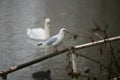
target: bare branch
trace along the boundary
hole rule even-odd
[[[28,62],[15,66],[11,67],[11,68],[6,70],[0,71],[0,75],[3,79],[4,76],[6,76],[11,73],[21,69],[29,66],[34,64],[45,60],[58,55],[66,52],[70,50],[67,49],[65,49],[58,51],[59,52],[49,54],[43,57],[37,58],[39,59],[32,60]],[[114,41],[120,40],[120,36],[116,36],[118,37],[114,37],[103,40],[96,41],[84,44],[75,46],[74,47],[76,50],[85,48],[97,45],[102,44],[103,44],[109,41],[109,42]],[[72,46],[72,48],[73,48],[73,47]]]
[[[103,44],[109,41],[112,42],[110,41],[115,41],[120,40],[120,36],[116,36],[118,37],[114,37],[103,40],[96,41],[88,43],[81,45],[79,45],[75,46],[76,49],[80,49],[89,47],[101,44]]]

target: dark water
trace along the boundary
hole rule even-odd
[[[55,34],[63,27],[67,28],[70,32],[78,34],[88,34],[89,29],[93,27],[93,23],[94,19],[98,24],[104,25],[105,24],[109,24],[109,35],[113,36],[120,35],[120,31],[119,33],[120,27],[120,9],[120,1],[118,0],[67,0],[0,0],[0,70],[6,69],[12,66],[20,64],[34,59],[42,56],[46,55],[44,51],[46,49],[37,47],[34,45],[35,41],[31,41],[26,34],[26,29],[29,28],[39,27],[43,27],[45,18],[48,17],[51,19],[51,23],[50,34],[53,35]],[[66,60],[66,55],[64,54],[52,58],[42,62],[23,69],[15,72],[11,74],[8,76],[8,80],[34,80],[31,75],[35,72],[40,71],[46,71],[47,69],[51,69],[52,71],[51,75],[53,80],[65,80],[70,79],[67,75],[65,69],[67,63]],[[89,67],[95,75],[95,76],[99,78],[99,80],[102,80],[101,75],[99,75],[99,69],[93,67],[99,66],[88,61],[83,58],[79,58],[79,70],[83,71],[85,67]],[[81,44],[87,42],[87,39],[83,38],[83,37],[78,39],[78,40],[69,39],[69,37],[66,37],[65,42],[66,47],[74,45]],[[97,54],[97,50],[94,46],[94,48],[87,49],[79,51],[77,52],[81,53],[81,52],[90,56],[97,59],[100,56]],[[53,49],[50,48],[51,53]],[[59,49],[63,49],[61,46]]]

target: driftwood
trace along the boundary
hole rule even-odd
[[[88,43],[84,44],[71,47],[68,49],[68,48],[58,51],[59,52],[49,54],[43,57],[37,58],[39,59],[32,60],[28,62],[15,66],[12,67],[6,70],[0,71],[0,77],[1,77],[5,80],[7,79],[7,75],[11,73],[21,69],[29,66],[42,61],[50,58],[56,56],[60,54],[62,54],[68,51],[69,51],[69,49],[75,48],[76,50],[86,48],[97,45],[102,44],[113,41],[117,41],[120,40],[120,36],[116,36],[118,37],[107,38],[109,39],[100,40]]]

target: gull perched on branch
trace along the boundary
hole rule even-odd
[[[48,46],[53,46],[54,48],[54,52],[58,51],[57,50],[57,48],[63,41],[65,32],[69,33],[69,31],[67,29],[63,28],[61,29],[60,29],[59,33],[56,35],[55,35],[49,39],[39,44],[36,45],[39,46],[43,45]]]
[[[42,28],[31,28],[33,29],[29,28],[27,30],[27,34],[29,37],[30,38],[36,40],[45,40],[49,39],[50,36],[49,31],[50,23],[50,19],[48,18],[45,19],[44,29]]]

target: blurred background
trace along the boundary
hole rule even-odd
[[[26,33],[28,27],[29,28],[35,28],[44,27],[44,21],[47,17],[51,19],[50,34],[52,36],[58,33],[59,30],[64,27],[68,29],[71,33],[78,34],[89,34],[89,30],[94,27],[94,21],[98,24],[104,27],[104,25],[108,24],[109,25],[108,32],[109,37],[117,36],[120,35],[120,0],[0,0],[0,70],[6,69],[12,66],[18,65],[37,58],[38,58],[46,55],[50,53],[45,54],[45,48],[41,47],[36,47],[35,44],[40,41],[36,41],[30,40]],[[9,73],[8,80],[36,80],[32,78],[32,74],[38,71],[45,71],[49,68],[52,72],[51,74],[52,80],[67,80],[71,78],[67,76],[65,69],[65,68],[67,64],[66,59],[66,54],[62,54],[62,55],[57,56],[36,64],[20,70],[10,74]],[[101,74],[99,70],[98,65],[85,59],[81,57],[80,59],[79,57],[79,64],[78,64],[80,72],[82,73],[86,67],[90,69],[92,73],[96,76],[98,80],[105,80],[104,75],[105,77],[105,73]],[[77,51],[78,53],[82,53],[91,57],[95,59],[103,60],[103,63],[107,61],[104,61],[104,57],[101,58],[99,53],[98,51],[98,47],[92,47],[86,49]],[[83,37],[76,39],[78,40],[70,39],[69,40],[69,35],[66,35],[66,37],[64,43],[66,47],[83,44],[84,43],[89,42],[89,40]],[[118,44],[120,43],[114,43],[114,48],[118,49],[120,47]],[[64,48],[60,46],[58,49],[60,50]],[[53,52],[53,48],[50,48],[50,52]]]

